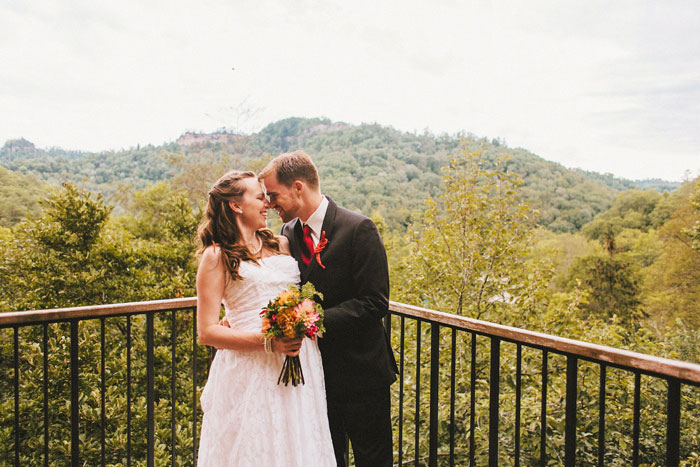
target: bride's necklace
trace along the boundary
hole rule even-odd
[[[256,250],[251,252],[252,256],[257,256],[261,251],[263,246],[263,242],[261,238],[259,237],[257,233],[255,235],[257,239],[258,237],[259,243],[259,245]]]

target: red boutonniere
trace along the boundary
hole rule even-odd
[[[325,270],[325,266],[321,263],[320,254],[325,248],[328,242],[325,232],[323,230],[320,239],[313,252],[313,256],[315,256],[317,263]]]

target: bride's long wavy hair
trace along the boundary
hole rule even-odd
[[[257,178],[254,172],[248,171],[244,172],[230,171],[220,178],[212,187],[208,193],[208,200],[202,221],[198,228],[198,234],[203,246],[198,251],[199,255],[209,246],[215,245],[220,248],[221,256],[228,278],[235,280],[240,279],[238,272],[241,261],[250,261],[257,262],[257,257],[244,245],[237,244],[241,238],[241,234],[236,223],[236,214],[229,205],[229,201],[239,201],[245,193],[245,186],[241,181],[247,178]],[[271,230],[265,228],[256,231],[263,244],[263,248],[279,253],[279,242]]]

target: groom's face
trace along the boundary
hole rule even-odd
[[[297,217],[301,207],[301,202],[300,195],[293,184],[288,187],[278,182],[277,176],[273,173],[262,179],[263,183],[265,187],[266,193],[269,199],[270,206],[278,212],[283,222],[288,222]]]

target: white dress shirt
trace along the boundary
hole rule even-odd
[[[302,222],[302,225],[309,225],[311,231],[311,235],[313,242],[315,248],[319,242],[322,231],[323,223],[329,202],[325,196],[322,196],[322,200],[319,206],[314,212],[306,221],[307,222]]]

